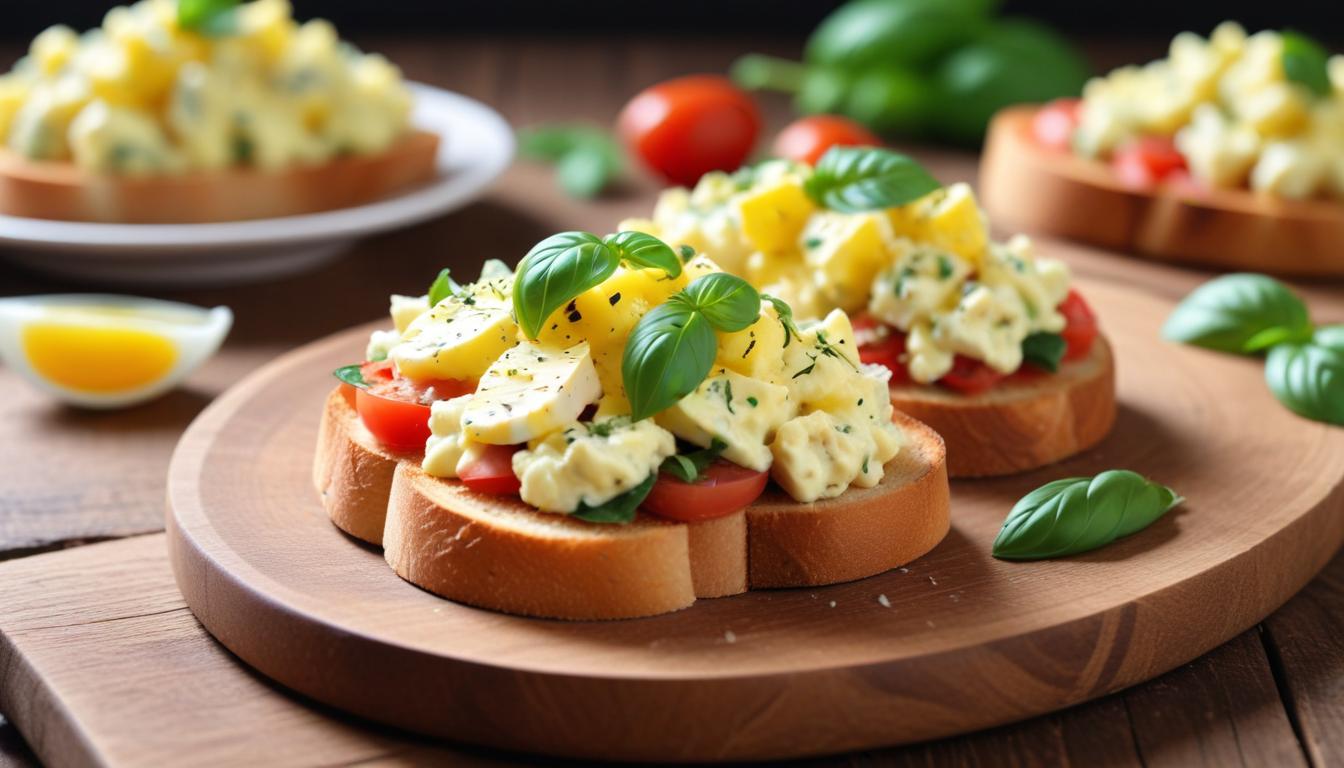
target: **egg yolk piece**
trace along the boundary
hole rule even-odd
[[[35,321],[23,329],[22,337],[25,353],[35,372],[52,383],[71,390],[95,393],[113,393],[133,390],[152,384],[168,374],[178,359],[178,348],[169,338],[151,331],[129,328],[95,327],[56,320]]]

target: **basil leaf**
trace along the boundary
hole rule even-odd
[[[573,197],[583,199],[596,198],[610,183],[619,170],[619,164],[610,154],[600,148],[590,147],[581,147],[566,154],[556,162],[556,181],[564,192]]]
[[[332,372],[334,377],[340,381],[360,389],[367,389],[369,385],[362,375],[361,365],[357,364],[353,364],[338,368]]]
[[[1022,343],[1023,360],[1049,372],[1057,372],[1068,344],[1059,333],[1037,332],[1026,337]]]
[[[655,308],[639,320],[627,340],[622,361],[622,379],[631,408],[631,421],[639,421],[669,407],[694,390],[708,375],[716,355],[718,341],[713,328],[703,315],[675,295],[671,300]]]
[[[640,268],[654,268],[661,269],[672,277],[680,276],[682,269],[682,261],[671,247],[656,237],[642,232],[632,231],[623,231],[603,238],[603,242],[613,249],[621,260]]]
[[[562,189],[572,196],[586,199],[599,195],[623,169],[623,156],[620,148],[612,138],[601,130],[587,126],[558,124],[537,126],[518,131],[518,153],[526,158],[555,164],[557,181]]]
[[[1314,40],[1302,34],[1292,31],[1283,31],[1282,36],[1283,47],[1281,62],[1286,79],[1303,85],[1317,97],[1323,98],[1329,96],[1332,90],[1329,74],[1328,57],[1324,48]]]
[[[1033,560],[1071,555],[1098,548],[1143,529],[1183,500],[1169,488],[1149,481],[1134,472],[1123,470],[1109,470],[1092,478],[1078,477],[1052,481],[1024,496],[1009,513],[993,545],[992,554],[997,558],[1013,560]]]
[[[1344,336],[1336,325],[1327,335],[1326,341],[1337,346],[1325,346],[1315,343],[1288,343],[1277,345],[1270,350],[1265,364],[1265,377],[1270,390],[1283,405],[1293,412],[1306,418],[1331,424],[1344,425]]]
[[[1307,340],[1312,330],[1306,306],[1287,286],[1272,278],[1258,274],[1240,273],[1222,276],[1200,286],[1179,304],[1163,326],[1162,336],[1167,339],[1221,351],[1242,354],[1253,353],[1282,342]]]
[[[579,506],[570,516],[593,523],[618,524],[628,524],[634,520],[638,506],[642,503],[652,489],[657,477],[656,471],[638,485],[602,504],[592,507],[581,502]]]
[[[1344,324],[1317,327],[1313,335],[1312,340],[1315,345],[1344,353]]]
[[[177,0],[177,23],[180,28],[197,32],[204,35],[215,37],[224,36],[234,33],[237,28],[236,10],[240,0]]]
[[[444,299],[455,294],[460,290],[460,286],[451,278],[451,272],[449,268],[443,268],[428,289],[427,294],[429,306],[435,306]]]
[[[514,313],[519,324],[529,339],[536,339],[547,317],[585,291],[601,283],[616,270],[619,260],[613,250],[594,235],[585,232],[571,231],[552,235],[534,246],[518,265],[513,290]]]
[[[704,448],[684,454],[677,454],[667,458],[660,465],[660,472],[670,475],[684,483],[691,484],[698,482],[705,469],[726,450],[728,444],[721,439],[714,437],[709,448]]]
[[[682,292],[689,301],[717,330],[727,333],[741,331],[756,322],[760,315],[760,294],[743,279],[727,273],[717,272],[704,275],[691,282]]]
[[[828,150],[817,163],[813,174],[805,183],[805,193],[817,204],[836,211],[854,213],[903,205],[922,197],[940,188],[941,184],[918,163],[909,157],[886,149],[844,146],[835,146]]]

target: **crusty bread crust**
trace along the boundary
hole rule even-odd
[[[0,150],[0,214],[43,219],[122,223],[195,223],[233,221],[307,214],[365,204],[434,178],[439,139],[435,133],[413,130],[382,153],[340,157],[319,165],[293,167],[271,172],[248,169],[141,177],[127,177],[89,174],[70,163],[34,162],[9,151]]]
[[[577,620],[630,618],[676,611],[697,599],[739,594],[749,587],[811,586],[857,579],[893,568],[926,553],[941,540],[949,528],[949,491],[943,442],[931,429],[899,413],[896,418],[909,439],[876,489],[852,489],[839,498],[803,505],[773,487],[749,510],[706,522],[685,524],[642,515],[628,526],[604,526],[537,511],[518,500],[474,493],[458,482],[427,476],[416,457],[396,456],[377,447],[339,386],[326,400],[313,476],[333,523],[360,539],[383,546],[386,560],[399,576],[429,591],[465,604],[524,615]]]
[[[1295,275],[1344,276],[1344,204],[1338,201],[1281,199],[1240,189],[1207,189],[1168,184],[1150,190],[1127,187],[1106,164],[1039,146],[1030,132],[1035,107],[1015,107],[999,113],[990,127],[978,179],[986,210],[997,223],[1010,229],[1072,238],[1114,250],[1220,269]]]
[[[328,396],[320,426],[314,465],[314,484],[333,523],[348,534],[374,545],[382,546],[387,508],[395,467],[404,456],[384,449],[361,422],[345,387],[337,387]]]
[[[1062,365],[1059,372],[1028,380],[1008,379],[982,395],[968,396],[931,386],[904,386],[890,388],[894,407],[933,428],[946,443],[950,477],[998,476],[1027,471],[1067,458],[1100,442],[1111,429],[1116,416],[1115,375],[1112,350],[1105,338],[1099,335],[1088,358]]]
[[[838,497],[800,505],[779,488],[771,487],[747,511],[750,573],[749,582],[752,588],[816,586],[860,579],[901,566],[931,551],[950,529],[950,504],[946,457],[943,441],[934,430],[899,411],[895,417],[907,440],[896,457],[886,465],[883,479],[875,488],[851,488]]]

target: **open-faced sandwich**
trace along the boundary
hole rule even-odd
[[[102,26],[81,35],[62,25],[38,34],[26,56],[0,78],[0,214],[49,219],[145,223],[225,221],[307,213],[362,204],[433,177],[438,136],[409,127],[411,98],[397,68],[380,55],[363,53],[339,39],[334,28],[322,19],[296,24],[288,0],[255,0],[250,3],[145,0],[109,11]]]
[[[1295,32],[1262,31],[1252,35],[1230,21],[1216,28],[1208,39],[1186,32],[1173,39],[1168,57],[1142,66],[1127,66],[1087,83],[1082,99],[1008,110],[995,120],[980,177],[990,212],[1007,224],[1154,255],[1226,267],[1294,273],[1344,274],[1344,256],[1337,245],[1344,237],[1344,56],[1328,57],[1318,44]]]
[[[327,400],[315,465],[315,481],[334,523],[355,537],[383,546],[388,563],[407,581],[459,602],[519,614],[574,619],[605,619],[652,615],[686,607],[698,597],[718,597],[761,587],[816,586],[867,577],[910,561],[934,547],[949,529],[948,486],[942,441],[928,426],[894,412],[887,395],[889,370],[860,362],[848,316],[836,310],[817,322],[795,322],[789,307],[687,249],[682,255],[647,233],[623,232],[603,238],[572,231],[543,240],[521,261],[516,275],[499,262],[488,263],[476,283],[457,286],[443,273],[425,298],[392,297],[393,330],[374,332],[363,364],[337,371],[343,382]]]
[[[942,187],[910,159],[885,150],[835,147],[812,167],[775,160],[734,174],[707,173],[692,190],[677,188],[664,191],[650,220],[624,221],[622,228],[639,228],[712,255],[727,270],[742,275],[762,291],[786,300],[801,318],[816,318],[836,308],[853,314],[860,360],[891,369],[890,396],[897,409],[931,426],[946,440],[952,476],[1000,475],[1032,469],[1073,454],[1098,442],[1110,429],[1115,415],[1113,357],[1088,304],[1070,285],[1070,273],[1062,262],[1037,256],[1029,239],[1019,235],[1002,244],[990,241],[984,216],[967,184]]]

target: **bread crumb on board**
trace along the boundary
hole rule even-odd
[[[879,594],[877,598],[877,602],[884,608],[891,608],[891,603],[885,594]]]
[[[732,644],[736,642],[736,636],[734,632],[730,630],[726,630],[724,633],[724,641],[729,644]]]

